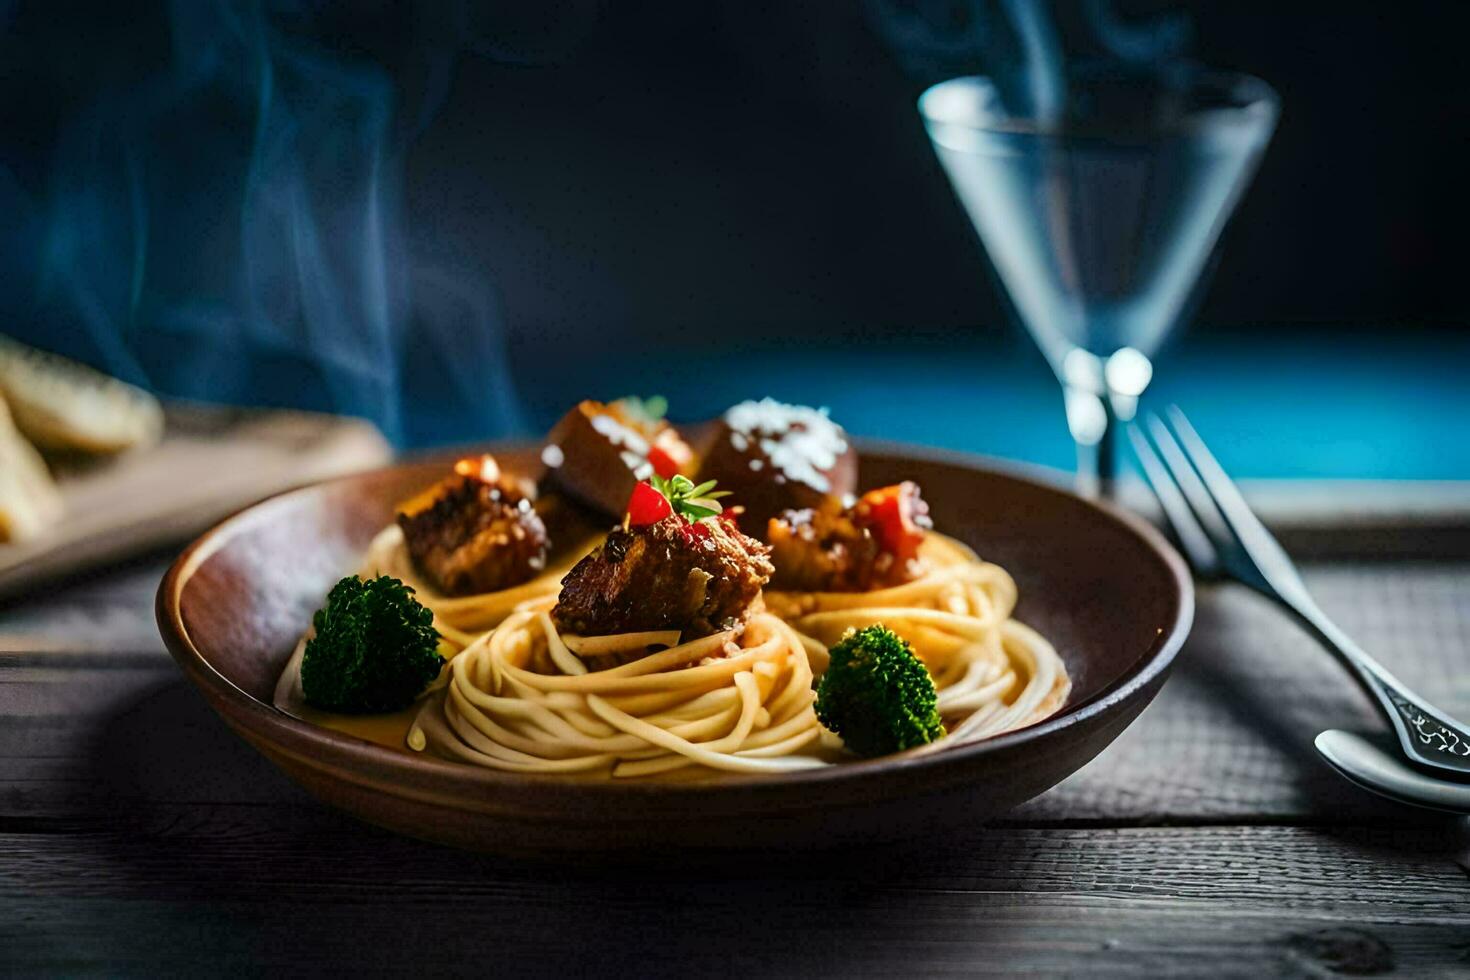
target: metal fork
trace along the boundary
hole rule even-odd
[[[1290,610],[1354,676],[1392,725],[1404,755],[1417,764],[1470,775],[1470,727],[1455,721],[1408,688],[1354,642],[1314,603],[1291,559],[1257,517],[1181,411],[1172,405],[1167,412],[1169,424],[1153,413],[1146,417],[1147,437],[1137,423],[1129,427],[1129,436],[1147,477],[1192,567],[1202,577],[1223,577],[1239,581]]]

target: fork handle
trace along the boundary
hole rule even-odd
[[[1273,589],[1268,594],[1292,612],[1352,674],[1391,724],[1405,746],[1418,743],[1437,751],[1421,753],[1422,760],[1435,765],[1445,765],[1433,757],[1442,752],[1454,759],[1470,758],[1470,745],[1455,728],[1439,718],[1437,712],[1351,639],[1304,591],[1286,590],[1284,594]],[[1463,771],[1463,762],[1447,766]]]
[[[1367,653],[1318,606],[1309,597],[1277,596],[1341,663],[1347,666],[1359,683],[1380,705],[1392,720],[1397,714],[1392,702],[1386,698],[1387,690],[1402,690],[1402,684],[1385,668]]]

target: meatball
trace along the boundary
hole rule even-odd
[[[853,592],[898,585],[918,577],[925,569],[918,553],[926,531],[933,526],[917,485],[907,481],[865,493],[853,506],[844,509],[830,499],[822,507],[787,511],[768,522],[767,539],[772,547],[773,589],[796,591]]]
[[[588,636],[650,630],[680,629],[686,640],[739,626],[772,571],[767,547],[741,533],[732,522],[718,518],[691,522],[676,514],[648,525],[613,529],[604,544],[576,565],[563,580],[561,593],[552,614],[558,628]]]
[[[459,461],[452,475],[401,507],[397,517],[410,555],[418,571],[443,594],[453,596],[496,591],[525,582],[545,568],[549,543],[545,527],[529,500],[511,480],[503,477],[491,456]]]
[[[766,400],[741,403],[728,410],[718,424],[699,472],[698,481],[717,480],[721,489],[732,491],[729,503],[744,508],[737,521],[744,532],[759,537],[766,533],[769,520],[785,510],[823,507],[829,497],[846,498],[856,489],[857,457],[843,429],[829,418],[825,411]]]
[[[786,591],[829,592],[868,591],[875,577],[875,567],[881,555],[878,543],[868,530],[856,524],[846,512],[830,508],[789,510],[769,522],[767,539],[772,548],[772,562],[775,569],[771,583],[774,589]]]
[[[590,400],[583,401],[564,416],[550,433],[541,457],[547,468],[544,484],[601,513],[616,517],[621,515],[635,483],[656,473],[667,478],[690,466],[693,452],[670,424],[639,409],[637,401],[626,399],[606,404]]]

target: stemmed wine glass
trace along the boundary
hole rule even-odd
[[[1114,422],[1131,417],[1154,372],[1150,358],[1182,315],[1225,223],[1248,184],[1274,129],[1280,102],[1268,84],[1249,76],[1183,66],[1143,69],[1093,65],[1070,70],[1049,106],[1002,96],[1002,88],[989,78],[970,75],[939,83],[922,94],[918,105],[935,150],[1026,327],[1043,351],[1063,386],[1068,425],[1078,446],[1078,487],[1089,493],[1109,491],[1115,467]]]

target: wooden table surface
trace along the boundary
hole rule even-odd
[[[0,974],[332,971],[662,975],[967,974],[1272,976],[1354,974],[1470,975],[1470,822],[1382,802],[1340,780],[1312,752],[1312,737],[1325,726],[1379,728],[1363,697],[1315,646],[1266,603],[1232,585],[1202,590],[1195,634],[1156,704],[1092,765],[999,824],[901,851],[690,868],[675,854],[651,853],[640,867],[606,869],[509,863],[395,837],[319,806],[223,727],[175,668],[153,630],[150,601],[164,563],[154,558],[0,608]],[[1398,673],[1448,708],[1470,714],[1470,557],[1368,564],[1335,561],[1306,568],[1324,606]]]

